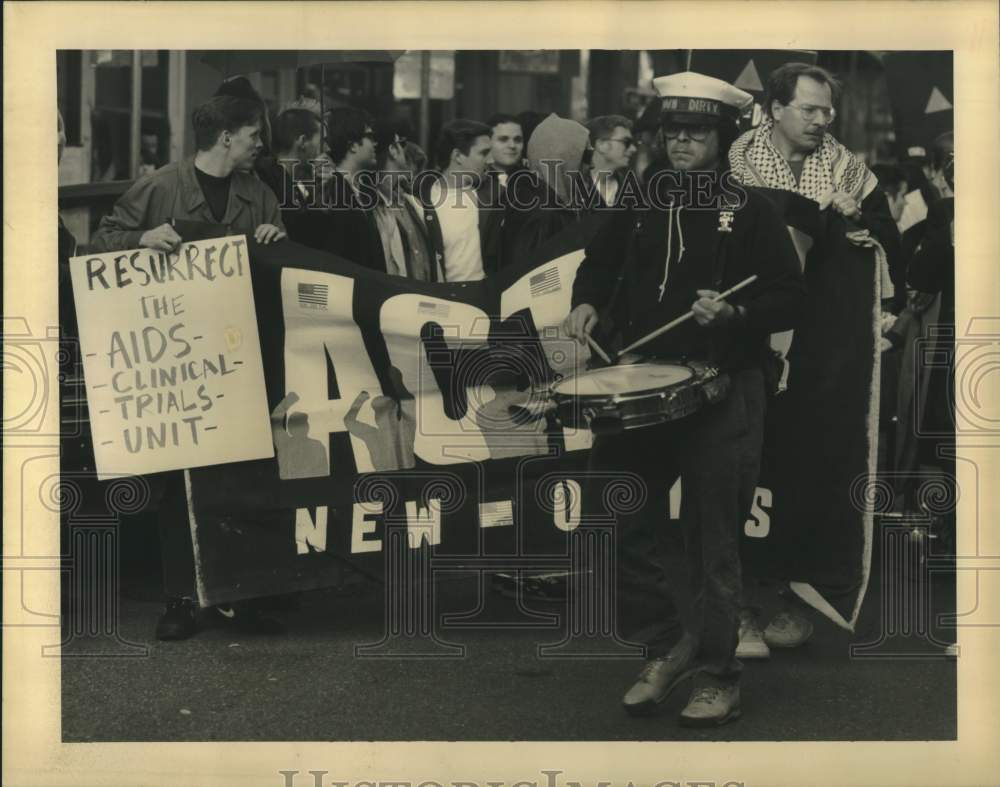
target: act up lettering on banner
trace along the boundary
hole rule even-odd
[[[430,464],[442,465],[490,459],[490,452],[478,419],[479,388],[465,384],[474,382],[481,376],[465,368],[466,374],[458,373],[458,358],[486,348],[490,325],[489,316],[475,305],[414,293],[406,293],[388,297],[379,310],[379,325],[387,347],[392,368],[389,372],[414,399],[406,401],[421,429],[413,429],[413,454]],[[435,360],[435,366],[455,367],[455,374],[449,374],[449,390],[443,393],[427,355]],[[450,414],[446,410],[446,404],[456,411]],[[480,371],[488,375],[489,370],[481,366]],[[429,341],[434,349],[427,350]]]

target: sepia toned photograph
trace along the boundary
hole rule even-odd
[[[955,737],[955,634],[940,622],[954,615],[954,484],[948,363],[902,368],[914,357],[948,359],[943,332],[954,333],[954,99],[951,52],[746,50],[342,51],[75,51],[57,53],[61,126],[60,235],[65,241],[62,340],[79,338],[79,362],[65,374],[63,472],[77,492],[62,510],[67,551],[120,590],[112,605],[70,572],[63,660],[63,733],[65,740],[422,739],[946,739]],[[446,707],[478,706],[450,715],[416,701],[427,683]],[[586,719],[569,712],[583,694],[603,710]],[[926,686],[907,711],[897,681]],[[366,684],[408,710],[387,715]],[[76,524],[94,508],[116,525]]]
[[[945,755],[977,734],[964,675],[995,624],[981,601],[993,598],[990,480],[996,417],[996,290],[962,283],[992,260],[979,216],[996,189],[967,177],[955,142],[990,137],[979,89],[997,76],[996,57],[974,62],[949,31],[939,42],[870,32],[846,49],[841,36],[720,38],[718,47],[692,31],[688,48],[647,48],[656,36],[541,48],[536,30],[521,49],[438,47],[451,34],[409,38],[376,26],[363,36],[231,39],[211,49],[179,48],[177,34],[93,39],[135,49],[98,49],[84,36],[58,35],[37,78],[43,112],[30,128],[53,139],[41,189],[33,284],[23,254],[5,250],[4,376],[5,518],[5,652],[19,635],[50,680],[44,696],[55,750],[165,752],[164,743],[212,746],[187,765],[108,766],[107,783],[248,783],[295,787],[355,784],[675,784],[894,783],[855,763],[837,778],[839,747],[916,745],[948,782]],[[821,774],[754,777],[734,759],[677,760],[678,745],[832,745]],[[642,743],[634,774],[599,762]],[[420,770],[386,754],[402,743],[424,746]],[[479,759],[480,743],[544,754],[552,755]],[[195,47],[219,20],[208,3],[189,6],[209,27],[189,37]],[[573,745],[590,747],[598,767],[574,763]],[[130,24],[160,12],[123,3]],[[11,783],[46,784],[20,763]],[[373,4],[368,23],[389,19],[394,4]],[[263,743],[293,746],[264,766]],[[336,6],[315,5],[317,21],[339,19]],[[68,765],[57,783],[91,783]],[[231,773],[204,756],[231,751]],[[538,3],[540,20],[569,4]],[[980,175],[995,182],[995,154]],[[686,43],[680,26],[663,44]]]

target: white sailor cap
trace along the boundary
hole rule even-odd
[[[682,115],[698,116],[697,119],[712,118],[716,119],[729,118],[735,120],[754,103],[752,95],[722,80],[702,74],[688,71],[655,78],[653,85],[658,94],[663,97],[661,119],[671,116]]]

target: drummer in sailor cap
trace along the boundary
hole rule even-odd
[[[737,185],[726,169],[728,147],[737,136],[737,120],[752,104],[751,96],[726,82],[689,71],[652,80],[662,99],[661,120],[667,166],[649,176],[643,202],[613,215],[589,245],[576,275],[565,331],[582,342],[622,350],[666,325],[675,325],[634,349],[651,362],[673,364],[677,369],[718,370],[723,385],[705,385],[707,404],[690,416],[596,437],[591,455],[593,478],[606,480],[618,473],[641,477],[646,490],[644,506],[633,512],[617,512],[618,598],[622,634],[646,646],[648,662],[623,699],[626,710],[637,715],[654,709],[687,677],[694,676],[692,693],[679,721],[686,726],[714,726],[740,716],[739,663],[735,657],[741,577],[738,540],[749,511],[759,470],[771,332],[793,329],[804,305],[805,290],[798,259],[781,217],[766,199]],[[680,526],[683,538],[663,539],[668,491],[679,475],[681,482]],[[593,481],[587,496],[599,505],[602,481]]]
[[[667,114],[677,119],[688,116],[693,123],[702,123],[707,118],[727,118],[736,122],[742,113],[752,107],[753,97],[748,93],[722,80],[689,71],[655,78],[653,82],[654,88],[661,97],[661,114]]]

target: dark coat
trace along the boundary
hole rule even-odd
[[[283,167],[277,160],[271,158],[257,167],[257,174],[274,192],[279,202],[282,218],[290,240],[322,251],[329,219],[323,208],[322,194],[317,192],[316,178],[310,178],[313,167],[303,164],[295,167],[294,172]]]
[[[361,182],[358,193],[353,189],[342,173],[336,172],[325,187],[322,235],[321,245],[315,247],[367,268],[381,272],[386,272],[385,255],[374,212],[379,200],[373,182]]]

